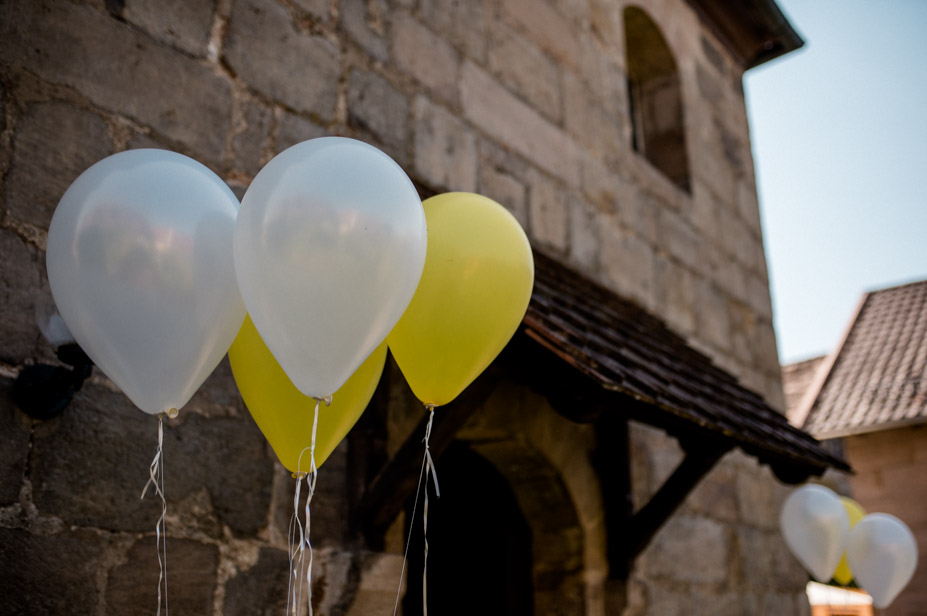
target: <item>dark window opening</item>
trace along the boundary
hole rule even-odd
[[[532,568],[531,531],[507,480],[492,464],[461,443],[454,443],[436,460],[441,496],[438,500],[429,483],[428,544],[428,612],[442,616],[497,616],[529,616],[534,613]],[[412,531],[406,575],[407,587],[402,613],[422,614],[422,578],[423,564],[422,509],[423,501],[420,497]],[[412,508],[411,500],[406,506],[407,524]]]
[[[675,59],[658,27],[642,9],[631,7],[624,9],[624,18],[630,115],[632,123],[632,147],[680,188],[689,192],[691,184],[683,117],[683,108],[679,76]]]

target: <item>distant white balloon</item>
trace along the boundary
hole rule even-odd
[[[837,494],[824,486],[809,484],[795,490],[786,500],[780,513],[780,528],[786,543],[792,552],[814,579],[825,583],[831,579],[844,551],[849,531],[850,523],[846,511]]]
[[[896,517],[886,513],[875,513],[866,516],[854,527],[849,536],[847,551],[848,562],[857,582],[872,596],[874,605],[879,608],[887,607],[907,585],[915,571],[918,558],[918,550],[914,535],[906,525]]]
[[[222,180],[201,163],[180,154],[162,150],[144,149],[123,152],[103,159],[80,175],[62,197],[51,221],[47,242],[47,268],[51,291],[65,324],[84,351],[143,411],[154,414],[183,406],[218,364],[240,328],[245,312],[235,280],[232,253],[234,227],[239,201]]]
[[[306,396],[324,397],[338,390],[392,329],[408,305],[416,289],[424,267],[427,233],[423,207],[414,185],[401,168],[383,152],[360,141],[339,137],[325,137],[302,142],[280,153],[259,172],[245,194],[235,231],[234,254],[236,273],[245,304],[259,334],[295,386]]]

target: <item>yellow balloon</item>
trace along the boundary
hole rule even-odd
[[[517,329],[530,301],[534,277],[534,263],[529,241],[516,219],[499,204],[485,197],[469,193],[447,193],[427,199],[423,204],[428,228],[426,262],[420,282],[410,304],[387,339],[392,354],[417,398],[424,403],[439,406],[449,403],[484,370],[505,346]]]
[[[866,515],[864,509],[854,500],[847,497],[839,497],[848,515],[851,529]],[[846,553],[844,553],[833,575],[834,580],[841,585],[845,586],[853,580],[854,576],[849,566]]]
[[[304,450],[310,446],[315,400],[303,394],[294,386],[262,340],[248,315],[239,333],[228,352],[234,378],[244,401],[253,418],[284,466],[292,472],[307,472],[309,467],[309,452]],[[320,404],[315,453],[317,467],[321,465],[354,425],[371,399],[385,365],[386,347],[385,341],[372,353],[342,387],[333,394],[330,407]]]

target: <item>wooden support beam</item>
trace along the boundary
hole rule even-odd
[[[606,522],[607,549],[611,579],[627,579],[637,558],[650,543],[656,534],[681,505],[697,484],[732,447],[730,443],[708,440],[680,440],[681,444],[686,453],[684,459],[645,505],[635,512],[633,508],[628,419],[616,413],[602,415],[596,426],[597,448],[595,461],[600,473]]]

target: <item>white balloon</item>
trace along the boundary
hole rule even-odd
[[[327,397],[340,387],[392,329],[412,298],[424,267],[427,233],[423,208],[415,188],[401,168],[383,152],[359,141],[337,137],[324,137],[300,143],[279,154],[260,171],[245,194],[236,226],[234,252],[236,273],[244,302],[260,335],[296,387],[307,396]]]
[[[79,176],[64,194],[52,218],[47,241],[47,267],[50,287],[61,316],[84,351],[143,411],[153,414],[182,407],[218,364],[240,328],[245,312],[236,284],[232,256],[234,224],[239,201],[222,180],[201,163],[180,154],[162,150],[144,149],[122,152],[101,160]]]
[[[896,517],[886,513],[874,513],[866,516],[854,527],[849,536],[847,551],[848,564],[853,572],[856,580],[873,598],[874,605],[879,608],[887,607],[905,587],[913,576],[918,561],[918,550],[914,535],[906,525]]]
[[[786,543],[792,552],[814,579],[825,583],[831,579],[844,551],[849,530],[849,519],[845,509],[836,493],[824,486],[809,484],[795,490],[789,496],[784,503],[780,513],[780,528]]]

